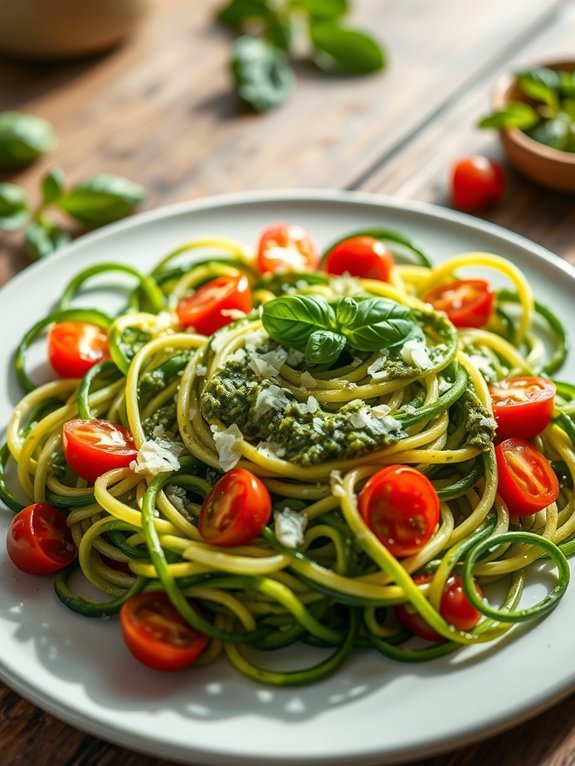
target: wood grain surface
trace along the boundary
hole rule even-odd
[[[231,92],[228,71],[230,35],[213,22],[216,1],[163,0],[127,43],[106,54],[68,63],[23,62],[0,57],[0,109],[21,109],[50,119],[60,136],[59,148],[43,161],[25,171],[0,178],[20,183],[37,199],[38,180],[48,167],[60,166],[73,181],[105,171],[130,177],[150,189],[147,207],[224,192],[271,188],[322,187],[357,189],[448,205],[448,176],[451,163],[457,156],[482,151],[501,159],[496,135],[475,130],[476,120],[489,109],[490,91],[497,74],[519,65],[573,55],[575,35],[575,0],[355,0],[353,18],[358,26],[366,26],[386,44],[390,62],[385,74],[361,79],[326,77],[301,63],[297,65],[298,83],[287,105],[262,117],[246,112]],[[0,684],[0,764],[13,766],[167,766],[167,762],[119,748],[82,733],[44,713]],[[478,744],[420,762],[421,766],[565,766],[575,763],[575,697],[570,697],[527,723]],[[575,263],[575,197],[542,190],[508,169],[509,188],[505,201],[485,217],[527,236]],[[26,265],[17,235],[0,235],[0,284]]]

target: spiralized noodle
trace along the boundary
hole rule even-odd
[[[573,553],[575,533],[573,386],[558,383],[554,423],[537,438],[537,447],[551,462],[562,484],[559,499],[533,516],[512,519],[499,493],[488,382],[515,375],[553,375],[565,357],[565,334],[551,311],[535,302],[525,276],[510,262],[494,254],[468,252],[431,267],[420,250],[412,247],[414,261],[394,266],[389,282],[312,273],[258,276],[249,247],[220,237],[202,237],[170,252],[148,276],[117,263],[91,267],[72,279],[54,313],[30,330],[16,355],[16,369],[26,394],[12,414],[1,459],[0,495],[15,512],[22,506],[3,480],[8,461],[17,462],[19,485],[29,502],[49,502],[64,511],[79,553],[77,566],[105,600],[91,600],[71,592],[68,569],[56,578],[56,593],[68,607],[88,616],[116,615],[124,601],[143,590],[164,590],[185,619],[212,639],[198,664],[207,664],[223,653],[237,670],[260,682],[286,686],[311,682],[336,670],[355,647],[373,647],[394,660],[419,661],[440,656],[463,646],[496,640],[521,620],[538,617],[555,606],[568,583],[564,554]],[[284,354],[274,370],[261,360],[278,346],[263,328],[260,306],[276,295],[321,295],[332,303],[345,294],[386,298],[413,309],[424,332],[429,358],[422,366],[400,354],[389,369],[380,351],[342,355],[334,365],[309,367],[301,354]],[[358,510],[358,495],[367,480],[386,465],[412,465],[430,479],[440,498],[440,521],[428,542],[418,552],[398,560],[366,525]],[[304,515],[307,525],[297,548],[284,545],[271,522],[259,538],[237,548],[220,548],[203,541],[196,524],[202,501],[223,470],[233,465],[259,476],[272,495],[276,514],[288,509]],[[133,465],[103,473],[92,486],[72,474],[62,456],[62,425],[73,418],[103,418],[128,428],[139,450],[151,442],[172,450],[178,469],[154,475]],[[308,450],[244,434],[218,397],[232,364],[247,369],[255,357],[265,372],[253,375],[260,390],[276,386],[293,413],[315,407],[317,437]],[[35,387],[25,372],[25,352],[50,324],[67,318],[96,323],[108,331],[111,360],[96,365],[82,380],[62,380]],[[181,327],[174,309],[180,299],[217,276],[246,274],[257,308],[207,337]],[[457,329],[422,300],[431,290],[477,268],[492,270],[495,283],[505,283],[487,327]],[[496,581],[504,591],[497,608],[479,601],[482,620],[472,631],[458,631],[440,615],[440,600],[452,573],[461,573],[468,596],[476,580],[484,590]],[[74,309],[74,298],[92,276],[118,270],[137,280],[124,313],[114,319],[97,310]],[[331,650],[312,668],[279,672],[260,661],[256,651],[278,649],[302,642]],[[558,570],[557,585],[537,606],[518,608],[530,564],[544,557]],[[322,422],[355,411],[356,430],[364,441],[348,453],[330,455]],[[445,641],[427,647],[411,643],[395,617],[395,605],[409,603]],[[556,341],[550,357],[541,338],[550,330]],[[376,418],[381,438],[373,440],[368,418]],[[392,249],[408,239],[388,232]],[[421,573],[432,575],[424,584],[412,579]]]

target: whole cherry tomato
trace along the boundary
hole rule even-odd
[[[489,158],[479,155],[460,158],[453,167],[451,183],[453,204],[457,208],[464,211],[479,211],[497,203],[503,195],[505,188],[505,173],[499,164]]]
[[[113,469],[127,467],[137,456],[137,451],[131,434],[122,426],[102,419],[75,419],[65,423],[63,427],[63,446],[64,456],[68,464],[77,475],[92,483],[102,474]]]
[[[271,514],[271,499],[267,489],[258,477],[244,469],[233,469],[225,474],[214,486],[203,502],[200,512],[198,527],[202,538],[208,543],[219,546],[238,546],[246,544],[258,537],[268,522]]]
[[[290,224],[280,224],[271,226],[264,230],[260,236],[258,247],[257,260],[258,269],[262,274],[286,271],[300,272],[315,270],[319,264],[319,252],[315,243],[307,232],[301,226]]]
[[[543,431],[549,424],[553,417],[556,388],[552,381],[539,377],[518,377],[504,379],[493,384],[489,388],[493,406],[494,415],[497,422],[497,439],[504,440],[511,437],[517,437],[527,440],[532,439]]]
[[[461,577],[456,574],[448,578],[441,597],[439,612],[446,622],[461,631],[468,631],[475,627],[480,620],[481,614],[471,603],[467,598],[465,594]],[[443,636],[433,629],[415,609],[409,604],[401,604],[396,607],[396,614],[402,625],[415,635],[428,641],[439,642],[446,640]],[[420,575],[413,578],[417,584],[428,582],[432,579],[432,575]],[[478,585],[474,583],[478,594],[482,597],[482,592]]]
[[[330,250],[325,259],[325,271],[329,274],[340,275],[348,272],[351,276],[384,281],[388,281],[394,262],[393,254],[381,241],[369,236],[357,236],[345,240],[337,244]]]
[[[51,325],[48,334],[48,355],[51,366],[58,375],[64,378],[76,378],[83,377],[88,370],[97,363],[109,357],[107,341],[107,333],[97,325],[75,321],[66,321]]]
[[[62,569],[74,560],[77,554],[76,548],[64,514],[49,503],[35,503],[23,509],[14,516],[9,527],[6,540],[8,554],[15,566],[26,573],[38,575],[52,574]]]
[[[252,309],[252,299],[248,279],[244,274],[236,276],[225,276],[219,277],[203,285],[194,293],[182,299],[178,305],[176,311],[180,324],[184,327],[193,327],[196,332],[208,336],[235,320],[228,313],[237,310],[247,313]]]
[[[495,449],[498,472],[498,492],[507,506],[511,516],[524,516],[531,515],[546,507],[557,499],[559,492],[558,480],[548,460],[531,443],[519,438],[509,438],[499,444]]]
[[[125,643],[135,658],[145,665],[154,669],[164,671],[176,671],[188,666],[198,658],[208,644],[208,637],[188,624],[172,604],[164,592],[149,592],[140,594],[131,598],[123,604],[120,613],[120,624]]]
[[[436,310],[443,311],[455,327],[483,327],[489,320],[494,304],[495,298],[493,290],[489,282],[481,279],[466,279],[453,281],[433,289],[423,297],[424,301],[431,304]]]
[[[429,541],[435,530],[439,521],[440,509],[438,495],[428,478],[414,468],[403,465],[393,465],[380,470],[370,478],[360,492],[358,498],[359,512],[367,525],[380,541],[394,556],[403,557],[416,553]]]

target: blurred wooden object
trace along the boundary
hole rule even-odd
[[[484,152],[504,162],[495,132],[478,132],[473,125],[490,109],[491,88],[499,73],[540,60],[572,57],[575,34],[575,0],[458,0],[355,0],[353,21],[370,28],[387,46],[390,66],[383,75],[361,79],[331,78],[300,65],[297,86],[286,106],[261,117],[247,112],[235,99],[228,77],[230,36],[213,22],[216,0],[193,4],[186,0],[163,0],[131,39],[107,55],[80,62],[49,65],[0,60],[0,109],[20,109],[52,120],[60,137],[60,147],[41,163],[9,178],[37,195],[38,180],[48,167],[60,166],[74,180],[106,171],[127,176],[151,189],[148,207],[223,192],[263,188],[328,187],[364,190],[448,205],[448,179],[451,162],[460,155]],[[165,762],[118,748],[66,726],[0,685],[0,761],[7,766],[166,766]],[[482,743],[420,762],[420,766],[556,766],[575,763],[575,696],[533,720]],[[575,196],[545,191],[508,168],[509,187],[506,199],[486,217],[529,237],[575,264]],[[16,236],[0,235],[0,283],[26,265]]]

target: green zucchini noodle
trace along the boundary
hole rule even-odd
[[[148,275],[122,263],[100,263],[77,274],[54,301],[54,311],[29,330],[15,354],[16,373],[24,394],[9,420],[6,445],[0,449],[0,499],[15,513],[24,506],[6,481],[10,461],[16,464],[20,491],[30,503],[48,502],[64,512],[78,551],[78,560],[55,577],[56,595],[72,610],[90,617],[115,616],[126,601],[142,591],[164,591],[185,621],[211,639],[196,664],[204,665],[222,656],[249,678],[276,686],[315,682],[336,670],[353,651],[376,650],[392,661],[417,662],[440,657],[463,646],[496,640],[520,622],[538,619],[556,605],[568,586],[569,572],[565,557],[575,551],[575,386],[557,381],[554,419],[533,443],[552,465],[561,487],[557,501],[528,517],[511,516],[499,493],[490,384],[507,377],[553,375],[567,358],[566,333],[553,311],[535,301],[526,278],[513,264],[495,254],[468,252],[433,266],[422,246],[397,231],[373,229],[366,232],[386,243],[397,257],[388,281],[329,275],[322,271],[258,275],[250,248],[222,237],[201,237],[170,252]],[[287,296],[318,299],[333,305],[345,298],[382,299],[405,308],[418,333],[417,340],[386,350],[342,350],[334,361],[309,364],[302,350],[279,342],[266,331],[264,307],[270,300]],[[440,503],[440,520],[427,542],[414,553],[397,559],[361,517],[357,498],[369,478],[391,464],[413,466],[432,482]],[[234,467],[248,470],[262,481],[272,497],[273,514],[259,537],[239,547],[219,547],[204,541],[197,524],[202,502],[221,475]],[[109,358],[93,366],[82,379],[60,379],[36,387],[26,372],[27,351],[55,323],[69,320],[93,323],[107,332]],[[100,474],[93,485],[73,474],[63,455],[62,426],[74,418],[107,420],[131,431],[138,453],[135,463]],[[491,270],[505,288],[495,293],[495,307],[486,326],[458,328],[422,298],[457,277],[463,269]],[[208,337],[179,325],[177,303],[215,278],[243,276],[249,281],[254,308],[247,314],[230,310],[226,324]],[[93,277],[133,279],[124,309],[118,316],[76,306],[76,299]],[[465,592],[482,617],[473,629],[460,631],[442,617],[439,606],[447,582],[454,573],[460,574]],[[313,667],[277,672],[263,652],[303,643],[325,649]],[[443,640],[423,645],[406,633],[395,613],[398,604],[418,613]],[[554,586],[542,601],[524,607],[523,586],[536,576],[543,562],[555,575]],[[77,568],[102,597],[90,599],[75,592],[69,577]],[[291,543],[280,530],[286,514],[297,515],[299,539]],[[159,467],[141,461],[142,452],[159,448],[167,462]],[[496,582],[495,602],[479,596],[475,583],[484,591]]]

